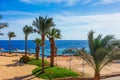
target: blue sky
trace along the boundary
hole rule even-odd
[[[87,35],[90,30],[94,30],[96,33],[96,35],[100,33],[104,35],[111,34],[115,35],[116,38],[120,39],[120,0],[1,0],[0,3],[0,13],[3,17],[0,21],[2,22],[6,22],[9,24],[9,28],[2,29],[2,31],[5,35],[4,36],[0,36],[0,39],[5,40],[9,39],[8,38],[7,35],[8,31],[14,31],[16,35],[16,37],[12,39],[18,40],[19,38],[20,40],[24,39],[24,35],[22,29],[24,26],[25,25],[32,25],[32,21],[39,16],[44,16],[53,17],[54,21],[56,25],[56,28],[60,29],[62,34],[62,40],[72,39],[73,40],[82,40],[87,39]],[[32,40],[36,38],[41,36],[37,34],[30,34],[29,39]]]

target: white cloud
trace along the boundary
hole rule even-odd
[[[9,10],[7,11],[0,11],[0,14],[4,15],[27,15],[32,16],[39,15],[37,13],[25,12],[21,11]],[[10,14],[8,14],[8,13],[9,13]]]
[[[102,0],[103,5],[104,4],[108,4],[120,2],[120,0]]]
[[[120,0],[101,0],[95,3],[92,4],[94,5],[98,5],[105,4],[103,5],[108,4],[119,3],[120,1]]]
[[[19,0],[22,2],[34,4],[37,3],[54,3],[61,4],[67,6],[73,6],[77,4],[86,4],[92,2],[91,4],[94,6],[96,5],[105,4],[103,5],[108,4],[116,3],[120,2],[120,0],[99,0],[95,1],[89,0]]]
[[[73,15],[65,16],[54,16],[56,17],[58,21],[56,22],[59,27],[60,25],[59,29],[61,29],[64,37],[66,39],[87,39],[87,34],[90,30],[94,30],[96,32],[98,33],[96,34],[100,33],[104,35],[112,34],[116,36],[118,38],[120,38],[119,32],[120,28],[120,13],[117,13],[113,14],[106,14],[96,15],[80,16]]]
[[[53,3],[62,4],[67,6],[71,6],[75,5],[79,3],[80,4],[85,4],[91,1],[92,0],[20,0],[21,2],[30,3],[34,3],[32,4],[37,3]]]
[[[96,34],[100,33],[104,35],[111,34],[115,35],[116,37],[120,39],[120,34],[119,36],[120,30],[119,32],[120,28],[120,13],[116,13],[112,14],[104,14],[94,15],[82,16],[70,14],[68,15],[60,15],[54,14],[54,18],[53,16],[56,26],[56,27],[60,29],[62,33],[63,39],[79,39],[77,40],[83,39],[87,39],[87,35],[90,30],[93,30],[98,33]],[[15,30],[15,34],[16,32],[18,36],[15,39],[24,39],[22,30],[23,26],[27,24],[28,25],[32,25],[32,21],[36,18],[32,18],[33,17],[29,18],[20,19],[13,21],[7,20],[3,22],[8,22],[10,24],[9,29],[6,29],[4,31],[6,30],[6,32],[10,30]],[[29,39],[33,39],[36,37],[32,37],[37,35],[35,34],[34,34],[30,36]],[[20,34],[21,36],[20,38],[19,36]],[[4,37],[3,39],[5,39]]]
[[[31,3],[33,1],[31,0],[19,0],[22,2]]]

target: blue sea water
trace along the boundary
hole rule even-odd
[[[86,40],[56,40],[55,43],[56,43],[56,47],[58,48],[57,54],[60,55],[62,55],[62,51],[65,49],[70,48],[80,48],[85,47],[86,50],[88,50],[88,41]],[[15,51],[16,47],[17,48],[19,52],[24,52],[24,47],[25,41],[23,40],[11,40],[12,47],[12,51]],[[0,50],[1,52],[4,51],[8,51],[9,47],[8,46],[9,41],[7,40],[0,40],[0,48],[3,48],[5,50]],[[30,53],[35,53],[35,48],[36,46],[34,42],[32,41],[34,40],[28,40],[28,49]],[[50,44],[48,40],[46,40],[45,43],[45,55],[48,56],[50,55]],[[41,53],[41,48],[40,50],[40,55]]]

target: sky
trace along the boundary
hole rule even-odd
[[[62,40],[86,40],[89,31],[92,30],[95,32],[95,36],[99,35],[97,34],[102,34],[103,36],[108,35],[116,35],[114,36],[118,39],[120,39],[120,0],[0,0],[0,15],[2,15],[2,19],[0,19],[0,22],[7,22],[9,27],[10,28],[5,28],[0,31],[4,33],[4,36],[0,36],[0,39],[3,40],[8,40],[8,38],[7,33],[10,31],[14,31],[16,35],[16,37],[12,39],[15,40],[24,40],[24,38],[23,27],[26,25],[32,26],[32,24],[33,20],[34,20],[40,16],[46,17],[44,16],[52,17],[54,22],[56,25],[55,27],[61,30],[62,38]],[[36,37],[41,38],[39,37],[41,36],[36,33],[32,34],[30,34],[28,38],[30,40],[34,40]]]

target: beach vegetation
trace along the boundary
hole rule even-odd
[[[82,58],[93,68],[94,72],[94,80],[100,80],[100,72],[103,68],[114,60],[117,59],[119,59],[119,57],[117,57],[118,55],[116,52],[115,48],[112,47],[112,48],[108,46],[108,42],[112,40],[114,40],[114,36],[112,35],[108,35],[104,37],[103,38],[101,34],[99,34],[95,39],[94,34],[94,32],[92,31],[90,31],[88,35],[89,48],[90,50],[88,54],[85,50],[79,50],[79,54],[81,55],[81,59]]]
[[[27,52],[28,46],[27,45],[28,35],[33,32],[33,28],[30,26],[26,25],[23,27],[23,31],[25,35],[25,56],[27,56]]]
[[[0,35],[3,35],[3,33],[1,33],[1,29],[6,28],[4,27],[8,27],[8,24],[6,23],[0,22]],[[0,20],[2,18],[1,14],[0,16]]]
[[[53,67],[54,65],[54,56],[57,55],[57,49],[55,48],[57,48],[55,44],[55,39],[61,39],[61,31],[59,29],[53,28],[49,30],[47,34],[48,39],[49,37],[50,47],[50,66]]]
[[[63,68],[56,66],[52,67],[45,67],[45,73],[42,73],[41,71],[41,67],[38,67],[33,70],[32,73],[34,75],[37,77],[45,79],[49,79],[50,80],[56,78],[60,78],[71,77],[75,77],[79,76],[79,74],[75,72],[74,72],[71,70],[65,69],[67,68]]]
[[[16,37],[16,36],[14,32],[8,32],[9,44],[9,54],[11,54],[11,48],[12,44],[11,43],[11,38]]]
[[[26,63],[30,61],[30,58],[29,57],[24,55],[24,56],[21,57],[19,61],[23,63]]]
[[[41,35],[42,43],[42,73],[44,73],[44,49],[45,41],[45,37],[48,31],[51,27],[55,26],[54,21],[53,23],[53,18],[50,18],[46,16],[44,17],[40,16],[33,21],[33,26],[37,29],[34,29],[34,31]]]
[[[30,57],[29,63],[28,61],[27,64],[34,65],[41,67],[42,67],[42,59],[36,60],[36,58]],[[44,64],[45,66],[49,65],[49,62],[45,60],[44,59]]]
[[[40,48],[41,45],[42,47],[42,40],[38,38],[37,37],[34,41],[36,45],[36,60],[40,59],[39,58]]]

